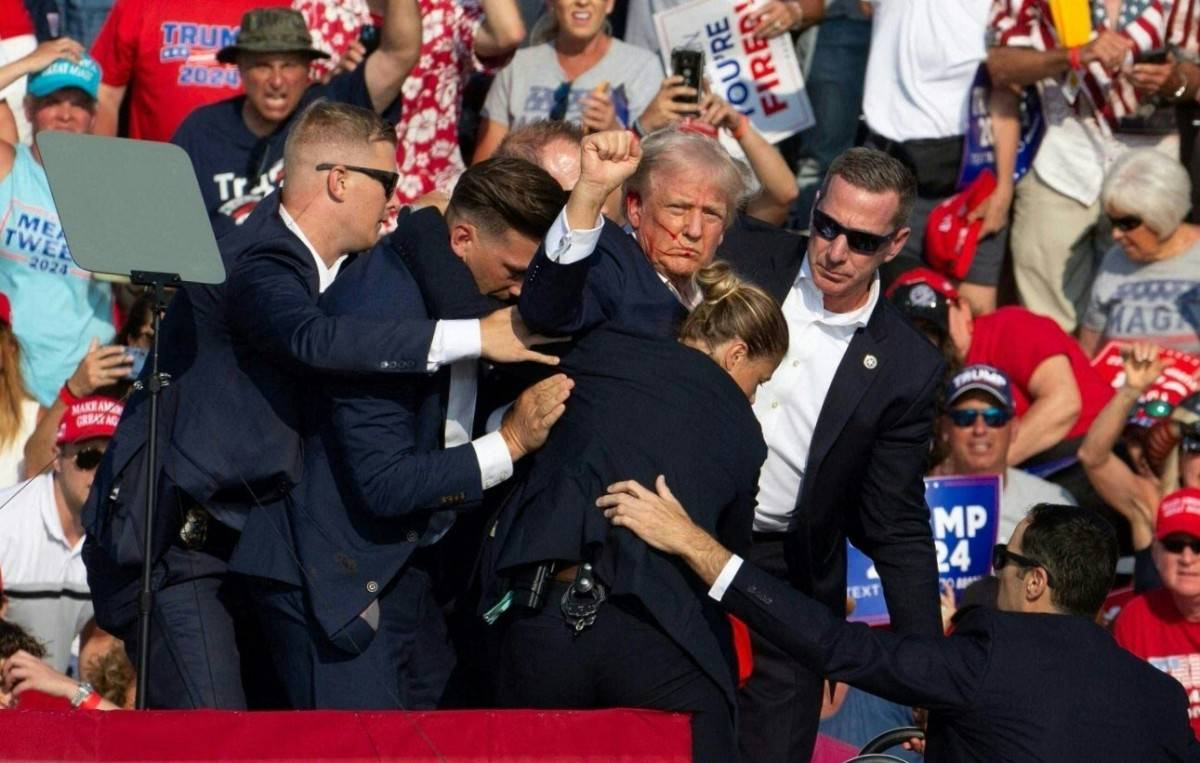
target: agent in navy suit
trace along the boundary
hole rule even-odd
[[[875,560],[895,628],[904,632],[939,633],[935,552],[924,499],[922,478],[943,362],[927,343],[879,293],[878,267],[898,254],[906,240],[915,182],[905,167],[880,152],[858,149],[848,152],[829,172],[807,247],[773,246],[760,251],[726,251],[725,260],[780,302],[792,336],[789,351],[774,378],[761,391],[754,404],[768,447],[757,504],[752,560],[838,612],[843,610],[847,537]],[[688,269],[722,241],[719,158],[702,152],[699,136],[664,131],[646,138],[640,148],[624,134],[600,133],[584,139],[581,179],[527,276],[520,308],[530,326],[542,332],[569,331],[607,325],[659,336],[682,312],[693,289]],[[765,763],[806,759],[815,741],[823,680],[763,639],[754,636],[755,672],[740,694],[742,757]],[[621,237],[611,225],[593,228],[602,198],[626,179],[627,213],[637,237]]]
[[[1188,697],[1177,681],[1119,647],[1095,619],[1113,582],[1118,550],[1113,527],[1090,511],[1075,506],[1036,505],[1016,527],[1008,543],[995,547],[992,561],[999,580],[998,611],[983,608],[965,609],[950,638],[902,634],[845,622],[840,615],[726,549],[690,520],[669,491],[650,491],[633,481],[620,484],[599,502],[613,523],[629,529],[653,547],[681,556],[709,589],[709,596],[810,669],[892,701],[930,709],[925,757],[929,761],[1200,761],[1200,748],[1188,722]]]
[[[562,368],[576,381],[568,411],[502,508],[485,541],[486,608],[507,600],[539,564],[555,564],[540,607],[522,600],[497,623],[496,697],[503,706],[572,707],[638,706],[692,713],[693,757],[698,761],[736,760],[736,677],[729,623],[689,580],[685,570],[625,532],[611,529],[593,505],[612,483],[630,474],[648,480],[665,473],[688,502],[695,521],[736,549],[749,547],[758,471],[767,452],[747,399],[774,370],[787,345],[787,328],[776,304],[761,290],[742,284],[723,266],[699,273],[703,300],[683,325],[680,340],[647,337],[602,326],[587,333],[563,358]],[[570,600],[595,606],[594,621],[576,621],[563,603]],[[581,588],[580,569],[584,563],[592,565],[593,589]],[[594,590],[607,597],[593,603]]]
[[[317,306],[318,295],[332,282],[344,255],[373,246],[394,184],[394,132],[373,112],[342,104],[318,103],[306,110],[294,128],[285,163],[289,168],[289,189],[266,198],[245,223],[219,242],[228,277],[220,288],[184,287],[176,297],[162,326],[162,369],[172,377],[160,400],[160,510],[151,532],[157,569],[151,649],[150,707],[246,707],[231,609],[233,596],[224,574],[244,519],[253,507],[274,507],[302,477],[300,378],[314,372],[402,376],[427,373],[445,361],[477,355],[484,333],[478,325],[448,329],[428,320],[398,324],[395,320],[352,316],[327,317]],[[84,550],[98,623],[123,637],[130,655],[136,654],[136,597],[141,554],[148,406],[141,392],[131,400],[98,472],[83,517],[88,533]],[[441,353],[431,346],[441,327]],[[510,329],[506,348],[518,342]]]
[[[453,367],[430,377],[384,378],[325,377],[305,397],[305,476],[282,510],[252,512],[230,569],[246,575],[291,705],[298,708],[430,708],[440,705],[454,659],[431,578],[441,562],[469,569],[473,558],[440,559],[447,553],[440,541],[459,514],[477,510],[484,492],[511,476],[514,461],[540,446],[563,409],[571,384],[559,373],[520,396],[499,432],[453,441],[444,422],[445,396],[461,392]],[[443,253],[458,264],[452,246],[465,253],[480,274],[500,270],[514,255],[514,234],[525,228],[527,259],[560,207],[563,194],[545,172],[518,160],[495,160],[472,167],[458,182],[449,213],[453,230],[466,225],[471,241],[451,242],[449,229],[435,210],[401,215],[397,231],[347,267],[319,302],[328,315],[394,320],[398,324],[427,320],[429,311],[406,264],[422,251]],[[496,289],[481,274],[478,288]],[[464,286],[481,295],[469,274]]]

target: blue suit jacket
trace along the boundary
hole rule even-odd
[[[637,596],[668,635],[720,686],[734,707],[736,687],[728,623],[679,562],[656,551],[624,529],[612,527],[593,503],[613,482],[633,478],[650,487],[660,473],[696,522],[734,548],[746,548],[750,542],[758,472],[767,453],[760,429],[745,395],[717,364],[699,352],[670,339],[651,338],[601,328],[587,334],[564,357],[560,368],[576,382],[565,411],[542,448],[532,456],[528,475],[512,490],[485,542],[485,589],[491,592],[484,606],[490,606],[502,587],[500,579],[515,568],[547,560],[593,560],[599,577],[613,593]]]
[[[944,761],[1200,761],[1200,750],[1188,721],[1188,700],[1181,684],[1118,646],[1107,632],[1086,618],[1067,615],[1008,613],[979,608],[965,612],[953,635],[947,638],[899,634],[841,620],[824,607],[745,561],[721,601],[727,610],[818,673],[904,705],[929,708],[929,739],[925,759],[933,763]]]
[[[538,249],[526,273],[519,304],[519,311],[526,324],[537,333],[554,336],[578,335],[602,324],[615,330],[655,337],[674,337],[687,312],[660,278],[633,237],[606,219],[595,252],[584,260],[567,265],[558,264],[547,256],[544,242]]]
[[[323,635],[349,651],[365,648],[373,633],[358,616],[402,570],[416,548],[436,541],[453,520],[451,513],[479,502],[482,492],[480,469],[470,443],[442,451],[441,388],[436,377],[412,375],[399,379],[392,377],[354,378],[328,376],[312,386],[305,398],[304,479],[285,502],[286,511],[253,511],[230,569],[304,586]],[[320,306],[330,317],[390,320],[402,324],[424,321],[428,316],[420,292],[399,255],[404,249],[421,245],[426,229],[406,218],[394,234],[348,266],[320,299]],[[281,548],[276,538],[291,538],[292,548]],[[302,576],[295,566],[296,559],[304,567]]]
[[[221,286],[187,285],[176,294],[161,327],[161,369],[172,377],[160,398],[159,459],[164,493],[153,532],[155,556],[161,554],[179,529],[179,519],[169,492],[174,485],[204,505],[244,512],[257,502],[269,503],[285,494],[302,477],[302,452],[299,425],[302,393],[308,378],[319,372],[381,374],[390,378],[415,373],[424,374],[434,322],[424,320],[399,326],[395,321],[354,315],[328,317],[317,307],[318,277],[312,254],[279,217],[279,193],[266,197],[242,225],[218,241],[228,276]],[[98,610],[116,620],[133,616],[133,599],[141,550],[149,405],[145,392],[137,392],[131,398],[98,471],[83,517],[87,533],[85,553]],[[110,610],[99,600],[108,599],[121,611]]]

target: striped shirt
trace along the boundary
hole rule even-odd
[[[9,599],[8,619],[24,628],[47,647],[46,661],[59,671],[65,671],[70,663],[72,642],[93,615],[85,568],[81,556],[82,538],[73,547],[68,545],[57,510],[54,493],[53,474],[44,474],[0,492],[0,572],[3,576],[4,593]]]

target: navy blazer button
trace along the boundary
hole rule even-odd
[[[366,584],[366,591],[373,594],[379,591],[379,586],[377,582],[372,580]]]
[[[380,369],[382,369],[386,370],[389,366],[388,362],[386,361],[381,361],[379,364]]]
[[[416,543],[419,539],[419,534],[414,530],[409,530],[405,536],[406,541],[410,543]]]

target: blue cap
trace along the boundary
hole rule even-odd
[[[77,88],[88,94],[92,98],[96,100],[101,79],[100,65],[85,53],[77,63],[65,58],[57,59],[42,71],[30,76],[27,85],[27,92],[38,98],[66,88]]]
[[[1008,376],[998,368],[982,364],[978,364],[965,367],[953,376],[948,385],[945,398],[947,405],[951,405],[969,391],[981,391],[995,398],[1006,410],[1014,411],[1014,401]]]

